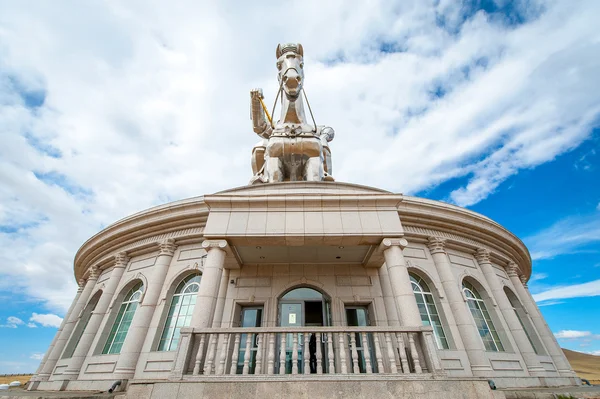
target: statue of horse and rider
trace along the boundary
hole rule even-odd
[[[262,89],[251,90],[251,116],[254,132],[263,139],[253,147],[252,158],[252,167],[254,175],[249,184],[289,181],[333,181],[332,172],[331,155],[328,143],[334,138],[334,131],[331,127],[316,125],[307,99],[307,103],[313,123],[309,124],[305,115],[303,98],[304,92],[303,49],[301,44],[279,44],[276,51],[279,86],[277,97],[281,96],[281,118],[274,124],[263,101]]]

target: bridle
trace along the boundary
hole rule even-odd
[[[271,115],[275,116],[275,110],[278,99],[283,90],[283,76],[290,70],[294,70],[299,76],[298,70],[294,67],[288,67],[281,76],[279,88],[273,106]],[[314,132],[317,133],[317,125],[307,96],[304,89],[303,84],[302,85],[302,92],[306,100],[307,104],[314,126]],[[275,127],[271,119],[271,126],[274,130]]]

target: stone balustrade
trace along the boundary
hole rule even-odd
[[[367,374],[410,375],[424,374],[435,375],[444,375],[437,353],[431,327],[273,327],[200,329],[186,328],[181,329],[180,343],[170,380],[217,378],[242,378],[246,375],[259,376],[281,375],[281,377],[307,375],[344,375],[361,374],[364,378]]]

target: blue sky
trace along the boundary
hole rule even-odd
[[[305,49],[306,89],[317,123],[334,126],[337,138],[331,143],[335,179],[454,203],[487,215],[517,234],[529,246],[534,262],[530,288],[563,347],[600,354],[600,185],[600,79],[600,31],[596,28],[600,5],[594,0],[461,1],[441,0],[387,1],[358,3],[309,1],[239,5],[226,2],[182,2],[177,8],[158,1],[124,4],[65,0],[51,3],[0,1],[0,290],[0,373],[35,371],[77,289],[72,272],[72,258],[83,241],[115,220],[154,205],[246,184],[250,177],[250,151],[256,139],[248,119],[248,91],[262,86],[268,105],[274,100],[276,89],[274,48],[278,42],[300,41]]]

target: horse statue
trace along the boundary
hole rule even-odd
[[[308,123],[305,113],[303,97],[305,97],[304,91],[303,48],[301,44],[278,44],[276,51],[279,86],[277,97],[281,96],[281,118],[274,124],[263,101],[264,97],[261,89],[255,89],[250,92],[251,100],[251,116],[254,132],[262,138],[254,147],[252,153],[252,163],[253,175],[250,184],[290,181],[334,181],[332,174],[331,154],[328,143],[334,138],[334,130],[327,126],[317,126],[307,101],[313,124]]]

